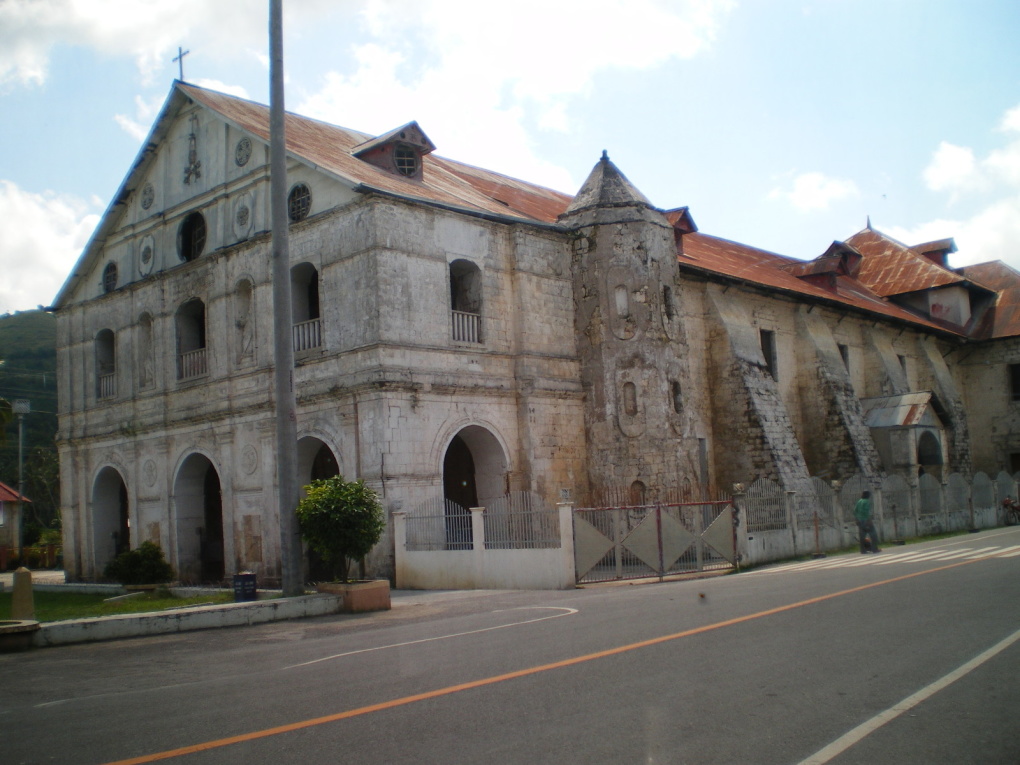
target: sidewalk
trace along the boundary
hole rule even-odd
[[[43,623],[33,639],[33,646],[43,647],[238,626],[337,614],[341,613],[342,600],[340,596],[315,593],[292,598],[283,598],[180,608],[169,611],[117,615]],[[399,590],[390,592],[394,608],[478,597],[505,591],[420,591]],[[54,591],[65,585],[64,571],[32,571],[33,587]],[[13,586],[13,571],[0,574],[4,591],[10,591]],[[71,584],[65,586],[70,590],[79,586]]]

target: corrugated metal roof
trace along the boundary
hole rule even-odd
[[[1020,332],[1020,273],[1001,261],[994,261],[960,268],[959,272],[967,278],[984,285],[997,293],[995,304],[974,329],[973,336],[979,339],[987,339],[1018,336]]]
[[[351,150],[375,138],[366,134],[287,112],[285,123],[288,153],[340,178],[351,184],[419,200],[429,201],[490,214],[553,223],[573,199],[568,195],[433,155],[423,156],[423,178],[419,181],[393,174],[354,157]],[[177,87],[195,101],[218,113],[231,124],[269,143],[269,107],[260,104],[179,82]]]
[[[28,498],[18,494],[16,490],[8,486],[2,482],[0,482],[0,502],[7,503],[16,503],[20,497],[25,502],[32,502]]]
[[[936,264],[916,250],[868,227],[845,240],[864,256],[857,278],[880,296],[886,297],[966,282],[959,274]]]
[[[835,290],[828,289],[800,278],[786,270],[804,262],[798,260],[701,233],[691,233],[683,236],[682,254],[678,258],[681,267],[700,269],[801,295],[806,298],[823,299],[891,318],[947,332],[945,327],[929,321],[886,300],[855,279],[840,275],[835,277]]]
[[[931,406],[932,394],[929,390],[904,394],[862,399],[861,402],[867,426],[872,428],[921,426],[940,427],[942,423]]]

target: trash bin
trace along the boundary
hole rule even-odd
[[[233,575],[233,580],[234,598],[235,602],[253,601],[257,600],[256,576],[253,572],[241,572]]]

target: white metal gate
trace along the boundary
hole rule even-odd
[[[735,509],[731,501],[726,501],[597,508],[577,508],[574,512],[575,569],[578,583],[649,577],[730,568],[736,564]]]

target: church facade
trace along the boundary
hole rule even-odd
[[[1020,468],[1020,373],[1020,317],[1012,314],[1020,276],[1001,263],[951,270],[952,240],[909,247],[868,228],[807,263],[700,233],[688,208],[656,209],[604,154],[574,197],[436,156],[431,141],[416,122],[376,137],[288,114],[287,145],[299,482],[334,474],[363,479],[379,492],[388,514],[446,500],[463,507],[483,506],[508,492],[527,491],[547,502],[594,499],[602,489],[623,487],[637,502],[658,489],[682,492],[769,477],[797,494],[800,513],[811,510],[811,476],[916,475]],[[66,568],[75,578],[96,578],[118,550],[156,540],[184,581],[219,581],[239,570],[255,571],[265,583],[279,579],[279,510],[275,506],[272,286],[267,107],[177,82],[141,152],[57,299],[61,486]],[[392,573],[392,542],[387,536],[369,559],[374,574]]]

